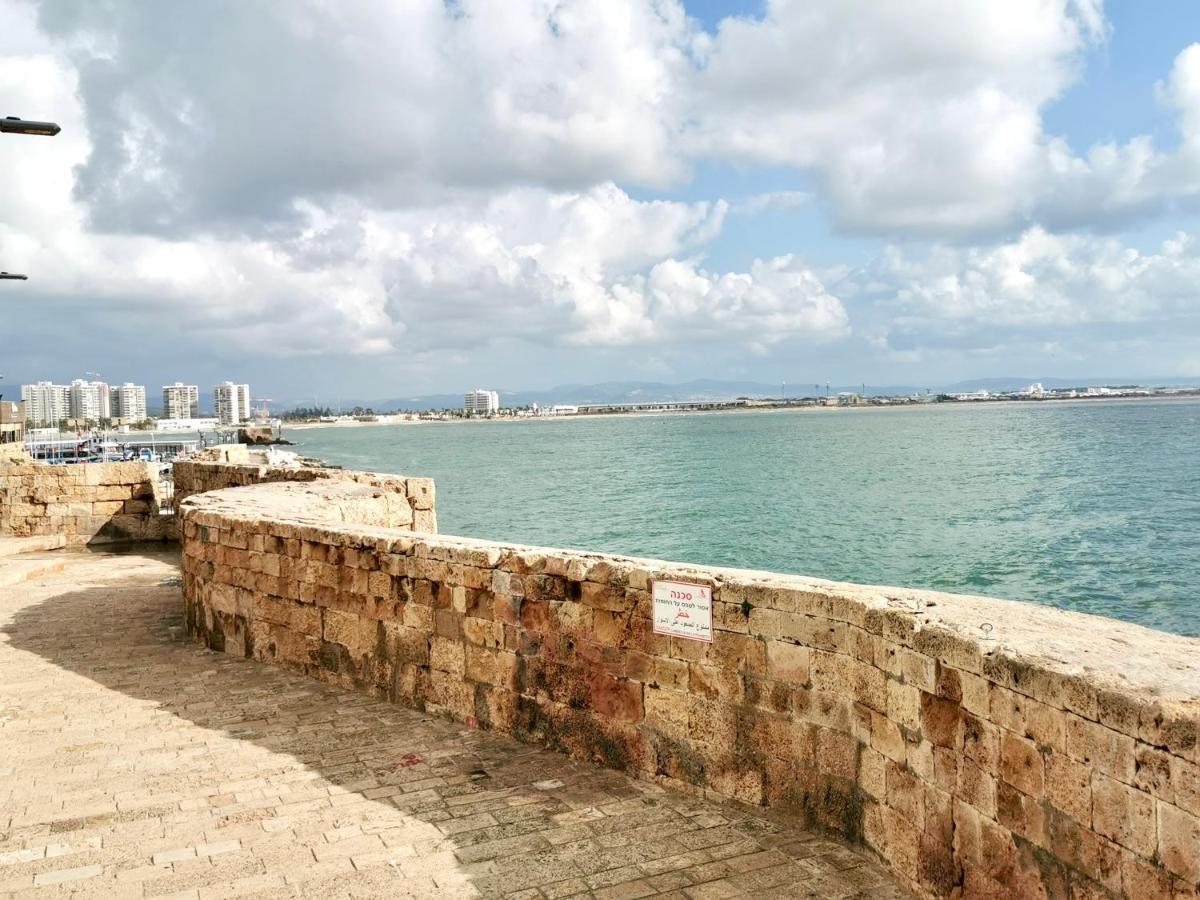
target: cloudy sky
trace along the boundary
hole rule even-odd
[[[0,0],[0,114],[59,121],[58,138],[0,136],[0,269],[30,273],[29,282],[0,282],[3,382],[81,377],[91,370],[114,382],[250,380],[258,396],[380,398],[476,386],[515,389],[614,379],[734,378],[801,383],[939,384],[982,376],[1200,376],[1200,42],[1200,4],[1066,0],[403,0],[393,3],[278,0],[143,3],[135,0]]]

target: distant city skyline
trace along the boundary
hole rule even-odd
[[[1200,376],[1200,50],[1200,6],[1178,0],[1149,5],[1088,0],[934,3],[893,0],[632,0],[488,3],[337,4],[276,0],[211,10],[120,1],[102,5],[0,0],[0,114],[59,122],[56,138],[0,138],[0,268],[30,277],[0,284],[5,326],[0,394],[15,396],[14,384],[104,377],[108,382],[221,384],[233,371],[265,396],[299,400],[463,392],[481,383],[507,390],[625,379],[679,383],[694,379],[936,385],[1000,376],[1100,379]]]
[[[626,399],[644,389],[656,399],[668,396],[678,399],[692,392],[699,396],[729,399],[743,394],[758,397],[788,397],[821,396],[856,390],[868,395],[897,395],[928,392],[1019,391],[1045,382],[1048,388],[1136,386],[1200,387],[1200,376],[1126,376],[1064,378],[1052,375],[967,378],[956,382],[902,384],[802,379],[776,383],[745,379],[694,379],[682,382],[616,379],[584,384],[500,385],[496,389],[474,388],[461,395],[454,386],[427,392],[410,392],[382,382],[363,392],[299,395],[276,391],[278,397],[266,401],[276,409],[318,408],[336,411],[368,406],[379,411],[408,408],[412,401],[429,402],[429,408],[466,408],[485,413],[512,404],[602,401],[600,396]],[[252,419],[260,411],[249,385],[225,381],[206,389],[195,383],[176,382],[149,393],[143,384],[90,382],[92,388],[110,388],[112,400],[96,398],[94,404],[111,403],[112,418],[140,420],[148,416],[172,419],[213,418],[224,424]],[[4,396],[6,384],[13,399],[24,399],[31,388],[41,388],[34,419],[44,418],[56,401],[65,412],[56,418],[94,418],[83,415],[78,386],[89,384],[81,379],[61,384],[52,379],[38,379],[19,385],[0,380],[0,396]],[[61,394],[61,401],[45,399]],[[418,403],[411,408],[427,408]]]

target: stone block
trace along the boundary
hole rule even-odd
[[[432,669],[448,673],[461,679],[465,676],[465,667],[466,651],[465,646],[455,640],[434,636],[430,642],[430,665]]]
[[[688,691],[691,674],[689,670],[689,664],[683,661],[656,657],[647,657],[650,661],[645,679],[637,679],[647,681],[655,686],[678,691]],[[714,696],[720,696],[718,691]]]
[[[964,759],[959,762],[957,773],[958,779],[956,795],[990,818],[995,818],[997,813],[997,783],[993,775],[969,759]]]
[[[1068,755],[1115,779],[1132,784],[1135,770],[1135,741],[1130,737],[1098,724],[1069,714],[1066,719],[1066,729],[1065,742]]]
[[[1097,884],[1111,892],[1120,891],[1122,882],[1122,860],[1124,852],[1120,847],[1070,818],[1055,813],[1051,810],[1046,822],[1049,843],[1047,848],[1059,862],[1085,875],[1086,881],[1091,882],[1083,896],[1106,896],[1105,892],[1097,889]],[[1071,896],[1081,896],[1074,884]]]
[[[860,744],[851,735],[825,727],[817,727],[814,732],[816,744],[816,761],[818,772],[852,780],[857,779]]]
[[[1200,706],[1193,697],[1189,702],[1157,700],[1141,709],[1140,713],[1138,738],[1151,745],[1163,748],[1175,755],[1192,759],[1200,745]]]
[[[921,727],[921,693],[916,687],[889,679],[886,684],[887,698],[887,717],[894,722],[906,728],[915,730]]]
[[[894,764],[888,762],[887,758],[877,751],[869,747],[864,747],[861,752],[859,768],[859,783],[865,792],[876,799],[882,800],[886,799],[886,777],[889,766]]]
[[[995,771],[999,767],[1001,730],[995,724],[967,713],[963,719],[963,756],[971,759],[987,771]]]
[[[601,610],[624,612],[627,608],[627,604],[624,587],[587,581],[579,583],[579,601],[588,606]]]
[[[1172,888],[1172,876],[1162,868],[1131,853],[1126,852],[1122,857],[1121,866],[1121,879],[1123,895],[1134,900],[1172,900],[1177,897]]]
[[[1017,693],[992,684],[989,693],[989,711],[985,717],[1003,729],[1024,735],[1026,723],[1025,716],[1025,708],[1028,698],[1022,694]]]
[[[503,646],[503,624],[484,619],[473,617],[466,617],[461,620],[461,630],[464,640],[469,644],[495,649]]]
[[[412,522],[412,531],[417,532],[431,534],[437,533],[437,520],[434,510],[422,510],[418,509],[413,511]]]
[[[343,645],[355,659],[374,652],[378,644],[378,622],[355,614],[328,608],[322,610],[322,636],[325,641]]]
[[[1157,853],[1164,866],[1173,873],[1193,884],[1200,884],[1200,819],[1171,804],[1156,800],[1157,826]]]
[[[689,738],[707,743],[722,751],[732,750],[737,739],[738,709],[735,705],[690,696],[688,726],[690,730]]]
[[[957,750],[962,746],[963,727],[961,706],[956,702],[942,698],[933,694],[921,691],[919,695],[921,727],[922,734],[933,744]]]
[[[1091,770],[1088,766],[1062,753],[1053,753],[1045,755],[1045,798],[1060,811],[1086,826],[1092,827],[1092,807]]]
[[[1135,747],[1135,771],[1133,786],[1159,799],[1178,804],[1175,795],[1171,774],[1171,760],[1178,758],[1162,750],[1139,743]]]
[[[914,774],[889,761],[887,765],[886,782],[887,789],[886,800],[887,805],[901,813],[911,823],[919,829],[924,830],[924,785]]]
[[[906,684],[910,684],[925,692],[934,693],[937,687],[937,664],[931,657],[902,646],[898,651],[900,674]]]
[[[729,703],[740,703],[745,695],[743,677],[737,671],[719,666],[712,666],[694,662],[685,663],[681,660],[671,660],[671,664],[683,664],[687,666],[687,681],[676,689],[688,690],[693,694],[711,699],[716,699]],[[653,671],[658,673],[658,662]]]
[[[744,674],[759,677],[766,675],[766,651],[765,642],[748,634],[716,632],[712,644],[708,645],[708,652],[704,655],[707,663]],[[699,647],[704,647],[701,642],[691,641]]]
[[[250,609],[250,614],[253,620],[278,625],[293,631],[316,637],[321,633],[321,617],[320,610],[314,606],[299,603],[289,600],[271,597],[258,594],[253,597]]]
[[[435,506],[436,494],[435,485],[433,479],[411,477],[406,479],[406,493],[410,504],[414,510],[433,510]]]
[[[906,742],[898,725],[886,716],[877,713],[871,716],[871,747],[889,759],[898,762],[903,762],[906,758]]]
[[[909,769],[926,783],[933,783],[935,779],[934,752],[936,748],[929,741],[910,741],[906,743],[906,762]]]
[[[1044,795],[1044,765],[1042,756],[1034,742],[1005,730],[1001,739],[1000,779],[1036,799],[1041,799]]]
[[[102,485],[94,487],[86,492],[90,499],[94,501],[125,501],[133,498],[133,486],[128,484],[116,484],[112,485]]]
[[[254,658],[266,662],[282,663],[294,668],[302,668],[316,663],[320,641],[312,635],[264,622],[253,622],[250,626]]]
[[[713,627],[718,630],[744,634],[749,632],[749,617],[740,605],[736,603],[713,601]]]
[[[1002,828],[1040,847],[1047,848],[1051,841],[1046,813],[1046,809],[1033,798],[1007,783],[999,782],[996,787],[996,819]]]
[[[640,722],[644,718],[643,695],[643,685],[637,682],[622,680],[603,673],[599,673],[590,680],[589,704],[592,710],[604,719],[630,723]]]
[[[691,699],[688,695],[664,689],[647,686],[644,692],[644,717],[646,725],[669,735],[685,736],[689,727]]]
[[[1024,712],[1025,725],[1024,732],[1026,736],[1033,740],[1041,747],[1048,747],[1060,752],[1065,750],[1066,712],[1029,698],[1025,703]]]
[[[465,652],[464,677],[469,681],[486,684],[496,684],[498,680],[498,672],[496,663],[497,651],[479,646],[468,645],[464,648]]]
[[[435,710],[443,710],[461,719],[475,716],[475,686],[463,680],[461,676],[434,668],[430,671],[428,687],[428,706]]]
[[[1091,783],[1093,803],[1092,826],[1097,833],[1146,858],[1152,857],[1158,845],[1155,803],[1153,797],[1101,774],[1094,772]]]
[[[1169,760],[1172,802],[1185,811],[1193,815],[1200,816],[1200,766],[1172,755]]]
[[[848,626],[843,622],[805,615],[781,615],[776,622],[777,634],[763,634],[767,637],[780,637],[818,649],[834,652],[845,652],[847,645]]]

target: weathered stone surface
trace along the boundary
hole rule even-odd
[[[149,463],[98,463],[52,466],[26,461],[0,460],[0,536],[60,536],[67,544],[98,544],[126,541],[154,541],[171,540],[177,537],[174,518],[160,511],[158,474]]]
[[[1195,726],[1200,717],[1200,642],[1099,619],[1003,601],[834,584],[766,573],[689,566],[418,534],[431,490],[409,478],[402,493],[352,476],[220,490],[191,498],[182,505],[187,627],[209,647],[279,662],[322,679],[454,717],[667,784],[776,808],[871,847],[918,895],[950,897],[1181,896],[1195,882],[1200,796]],[[697,642],[652,633],[649,583],[660,577],[707,584],[714,592],[713,641]],[[323,626],[295,610],[307,604],[323,612]],[[989,639],[978,630],[981,620],[998,625]]]

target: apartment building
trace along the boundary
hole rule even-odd
[[[32,422],[33,427],[56,427],[61,421],[71,417],[70,398],[70,387],[66,385],[57,385],[45,380],[32,385],[21,385],[21,398],[25,406],[26,419]]]
[[[199,417],[199,390],[197,385],[187,385],[178,382],[162,388],[163,409],[162,417],[166,419],[194,419]]]
[[[103,382],[75,379],[68,388],[69,418],[77,422],[96,422],[111,419],[111,400],[109,386]]]
[[[147,417],[145,386],[128,383],[111,387],[112,412],[113,418],[119,420],[123,424],[132,424],[144,421]]]
[[[213,391],[214,411],[218,422],[222,424],[235,424],[249,420],[251,416],[250,401],[250,389],[248,384],[237,384],[228,381],[214,387]]]
[[[468,414],[491,415],[500,410],[499,392],[482,389],[477,389],[464,395],[464,412]]]

